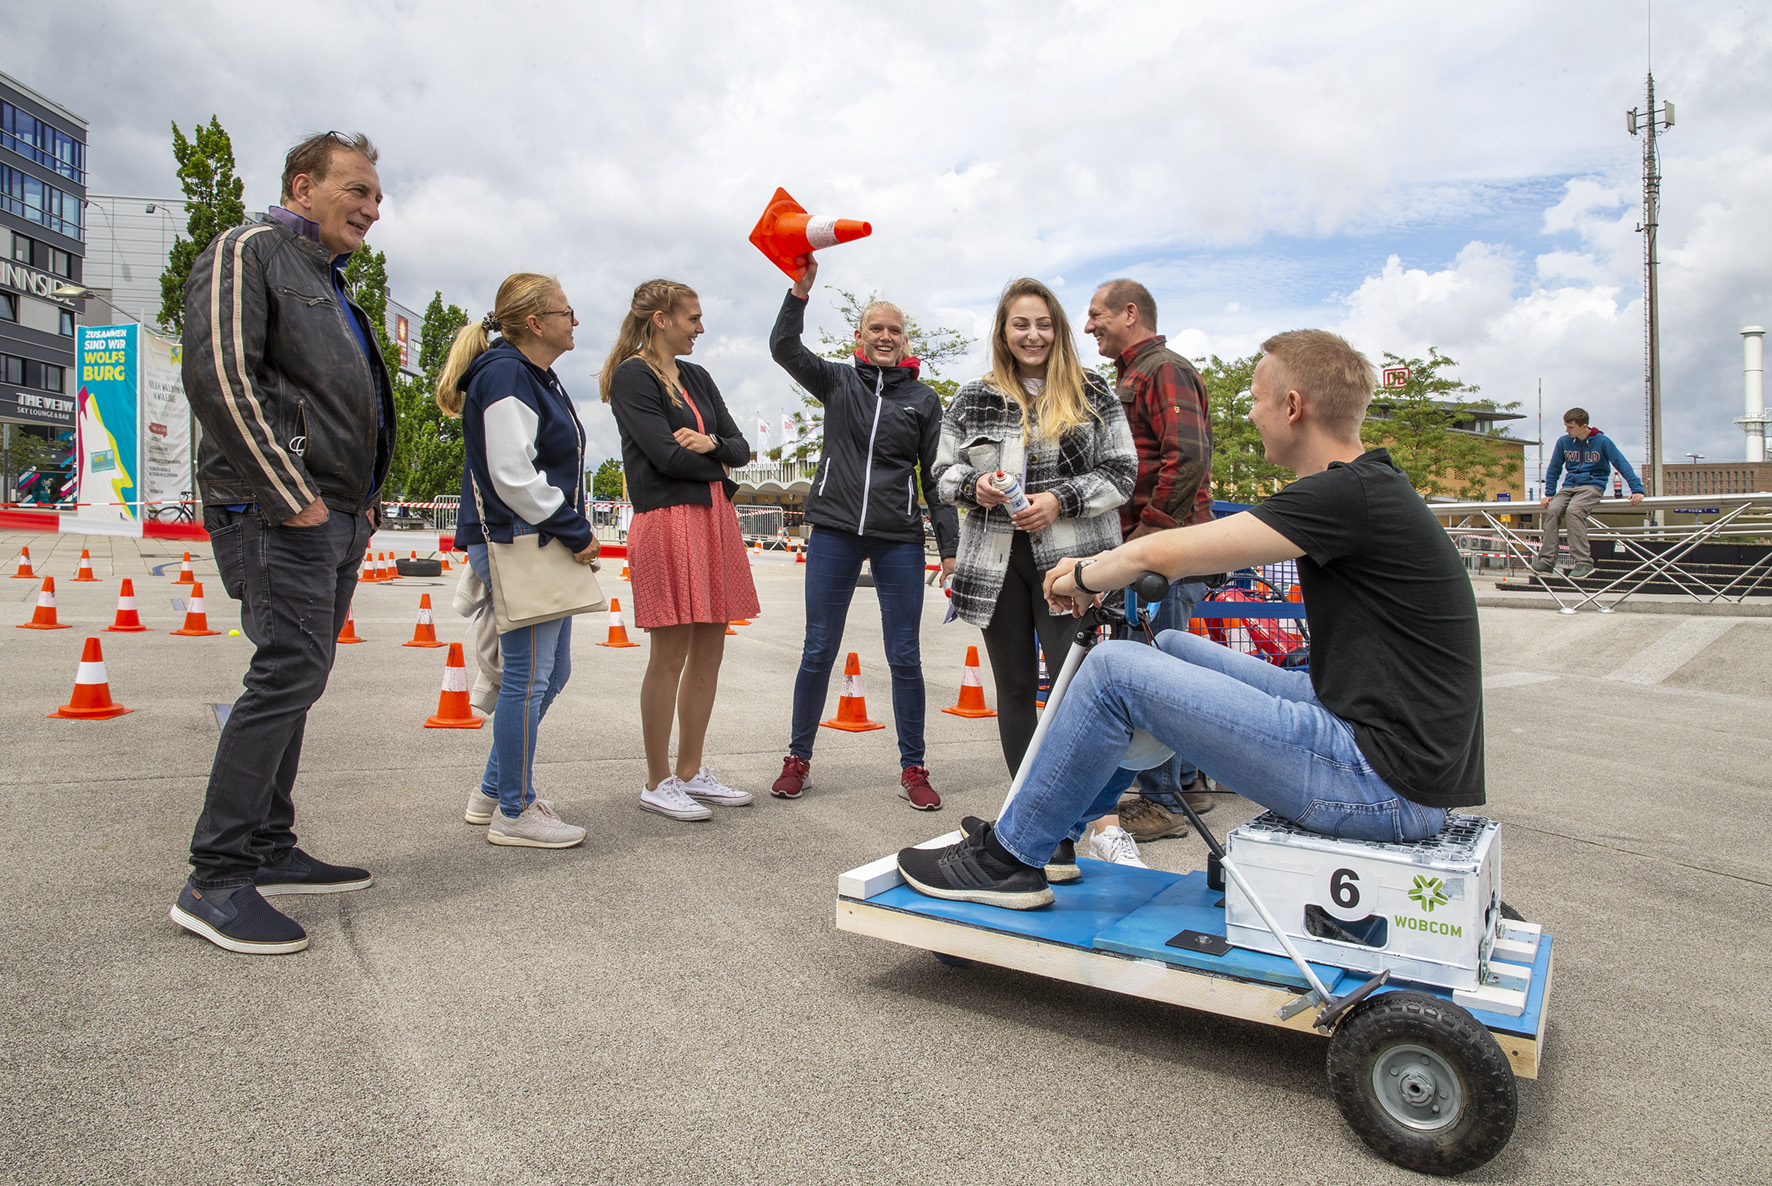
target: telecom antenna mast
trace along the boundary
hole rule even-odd
[[[1637,229],[1644,234],[1645,280],[1646,432],[1648,447],[1645,469],[1651,495],[1664,494],[1661,382],[1659,348],[1658,273],[1658,211],[1661,176],[1656,132],[1674,127],[1675,115],[1674,104],[1665,101],[1657,110],[1652,70],[1647,75],[1645,108],[1627,112],[1627,128],[1632,136],[1643,136],[1643,221]]]

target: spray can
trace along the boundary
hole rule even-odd
[[[1015,476],[999,469],[991,478],[994,487],[1005,496],[1007,508],[1012,515],[1028,508],[1030,503],[1022,489],[1021,484]]]

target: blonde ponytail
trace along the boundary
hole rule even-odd
[[[490,347],[490,333],[497,332],[508,341],[516,342],[529,335],[527,319],[547,312],[552,298],[560,286],[554,277],[533,273],[515,273],[502,282],[495,297],[494,310],[477,323],[471,323],[456,333],[438,380],[435,399],[440,410],[452,417],[460,417],[465,397],[459,383],[470,364]]]

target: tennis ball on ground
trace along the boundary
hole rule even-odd
[[[240,636],[240,631],[236,629],[232,629],[227,632],[229,636]]]

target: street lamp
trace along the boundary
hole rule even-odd
[[[107,299],[98,295],[95,291],[87,287],[71,284],[65,284],[59,286],[50,293],[52,297],[59,300],[96,300],[106,305],[127,321],[134,322],[138,320]]]
[[[1696,494],[1698,484],[1697,480],[1698,474],[1697,463],[1705,458],[1705,455],[1693,452],[1688,452],[1684,454],[1692,459],[1693,467],[1691,478],[1692,489],[1691,493]]]

